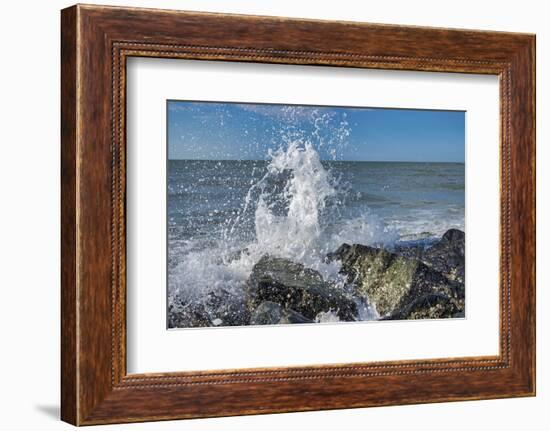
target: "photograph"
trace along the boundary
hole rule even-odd
[[[537,219],[548,219],[536,192],[545,178],[535,140],[547,116],[536,91],[550,74],[540,72],[550,31],[540,4],[462,3],[450,14],[434,1],[429,5],[385,2],[314,5],[294,1],[258,2],[253,6],[203,1],[183,7],[147,1],[137,6],[129,1],[104,5],[37,2],[32,12],[13,1],[4,9],[16,19],[6,19],[9,61],[6,97],[13,118],[6,122],[6,191],[17,199],[4,211],[8,248],[6,292],[5,332],[19,354],[6,355],[10,404],[5,429],[60,429],[69,425],[181,429],[184,419],[191,428],[250,429],[331,429],[347,424],[388,429],[469,429],[485,422],[502,431],[521,429],[526,419],[543,423],[548,401],[539,389],[550,381],[540,369],[545,313],[538,294],[546,249]],[[29,99],[49,107],[31,116]]]
[[[465,111],[167,100],[167,325],[169,329],[185,328],[361,322],[391,320],[465,318]]]

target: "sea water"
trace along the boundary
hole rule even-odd
[[[464,229],[465,189],[465,171],[463,163],[430,163],[321,160],[315,146],[307,140],[298,139],[287,143],[266,155],[266,160],[168,160],[168,205],[167,212],[168,234],[168,299],[178,296],[192,301],[218,289],[233,292],[238,298],[255,263],[265,254],[287,258],[318,270],[327,279],[343,284],[337,263],[327,263],[324,257],[344,243],[354,243],[391,248],[399,244],[417,242],[429,245],[450,228]]]

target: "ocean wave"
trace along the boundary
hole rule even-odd
[[[344,289],[346,284],[337,262],[328,262],[324,257],[344,243],[354,243],[391,248],[408,241],[430,241],[451,228],[464,229],[463,196],[442,205],[436,200],[412,193],[411,177],[424,188],[442,187],[460,190],[460,181],[440,182],[441,166],[415,166],[405,163],[397,169],[388,164],[367,166],[356,162],[322,162],[312,139],[291,134],[282,140],[280,147],[268,154],[268,161],[239,163],[231,162],[197,161],[170,165],[174,170],[169,173],[169,207],[173,206],[169,219],[168,242],[168,275],[169,301],[202,301],[211,293],[222,290],[240,301],[244,296],[246,282],[255,264],[265,255],[285,258],[316,270],[327,280]],[[421,173],[439,178],[434,183],[426,185],[420,177]],[[333,321],[334,315],[322,315],[322,321]],[[458,177],[463,169],[460,165],[454,168]],[[367,189],[373,182],[376,192]],[[366,311],[365,320],[373,315]]]

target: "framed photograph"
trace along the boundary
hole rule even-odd
[[[82,425],[528,396],[535,395],[535,35],[81,5],[62,10],[62,338],[62,420]]]
[[[168,157],[167,188],[168,264],[167,328],[219,327],[276,324],[302,324],[436,318],[465,318],[465,235],[464,231],[465,175],[465,112],[459,111],[185,101],[167,101]]]

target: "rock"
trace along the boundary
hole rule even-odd
[[[442,236],[441,240],[429,248],[421,255],[420,259],[434,269],[441,272],[449,278],[460,282],[464,284],[465,268],[465,236],[464,232],[457,229],[450,229]]]
[[[341,320],[354,321],[357,315],[357,307],[354,301],[332,284],[325,281],[319,272],[284,258],[277,258],[265,255],[255,264],[247,282],[247,301],[249,310],[254,310],[265,300],[279,304],[283,310],[293,310],[312,322],[320,311],[335,311]],[[296,316],[287,316],[287,319],[292,319]]]
[[[422,257],[426,250],[434,244],[440,240],[426,239],[420,239],[418,240],[401,241],[394,246],[391,251],[402,256],[414,259],[422,260]]]
[[[330,311],[328,312],[322,312],[318,313],[315,319],[315,322],[322,323],[335,323],[341,321],[338,317],[334,312]]]
[[[416,244],[408,245],[410,244],[403,245],[399,244],[392,251],[399,255],[407,258],[420,260],[422,256],[425,251],[425,247],[421,244]]]
[[[251,325],[262,325],[285,324],[313,323],[312,320],[305,317],[299,313],[293,310],[284,310],[279,304],[269,301],[264,301],[252,312],[250,322]]]
[[[210,319],[211,325],[218,326],[238,326],[247,325],[250,319],[250,314],[245,301],[244,297],[233,294],[223,289],[222,290],[208,293],[205,303],[205,307],[208,313]],[[218,324],[214,325],[215,320]]]
[[[251,325],[261,325],[278,324],[283,316],[283,311],[280,305],[276,303],[269,301],[264,301],[252,312],[250,322]]]
[[[401,309],[396,311],[390,315],[385,317],[384,320],[415,319],[424,319],[445,318],[458,317],[464,308],[464,303],[459,299],[454,299],[444,294],[438,293],[430,293],[417,298]]]
[[[169,328],[182,328],[199,327],[222,326],[240,326],[248,324],[250,317],[249,311],[243,298],[234,295],[224,290],[214,292],[210,292],[203,298],[172,298],[169,306],[169,310],[168,314],[169,318],[168,324]]]
[[[409,258],[377,248],[356,244],[352,245],[344,244],[337,251],[328,256],[329,259],[339,259],[342,264],[340,272],[347,276],[349,283],[355,285],[357,293],[373,305],[381,316],[391,316],[398,313],[415,300],[429,294],[436,293],[444,294],[448,297],[458,300],[464,297],[464,286],[450,280],[441,273],[429,267],[419,260]]]
[[[211,325],[211,321],[205,308],[204,304],[198,303],[185,302],[180,299],[173,299],[169,305],[168,316],[168,327],[172,329],[177,328],[207,327]]]
[[[331,262],[337,260],[342,260],[343,256],[344,256],[351,250],[352,246],[346,243],[343,243],[337,250],[333,252],[329,252],[326,256],[325,261],[326,263]]]
[[[310,319],[307,318],[301,314],[295,311],[290,309],[291,310],[285,310],[281,319],[279,322],[281,324],[295,324],[314,323],[314,321]]]

